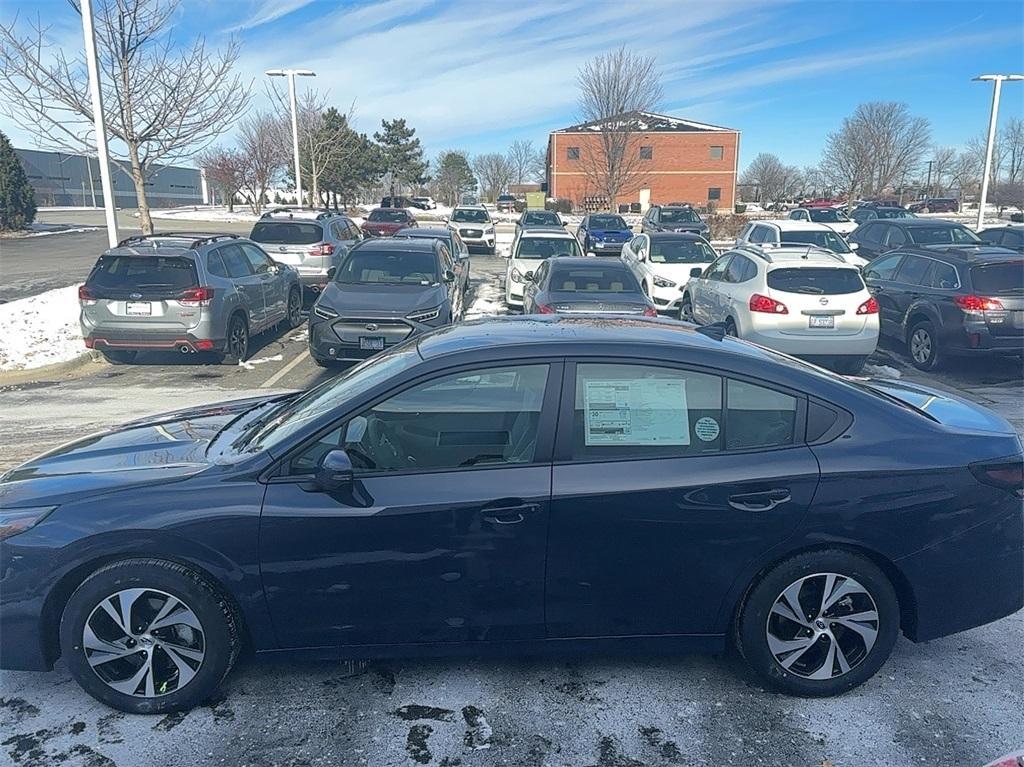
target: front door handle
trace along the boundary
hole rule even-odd
[[[736,510],[751,512],[761,512],[771,510],[778,506],[791,500],[790,490],[783,488],[775,488],[767,491],[732,495],[728,500],[730,506]]]
[[[539,505],[535,503],[520,503],[515,504],[496,506],[487,506],[482,509],[484,521],[495,524],[505,525],[516,524],[524,521],[527,515],[535,513],[539,510]]]

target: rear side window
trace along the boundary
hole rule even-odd
[[[998,294],[1019,293],[1024,291],[1024,260],[981,266],[971,267],[971,281],[976,292],[986,294]]]
[[[930,287],[944,289],[954,289],[959,287],[959,281],[956,269],[951,265],[939,262],[934,262],[931,270],[926,280],[926,284]]]
[[[258,222],[254,227],[250,236],[253,241],[260,243],[283,245],[300,245],[316,243],[322,240],[322,229],[320,224],[292,221],[285,222]]]
[[[207,270],[211,275],[221,277],[228,277],[229,275],[226,267],[220,254],[220,250],[216,250],[207,255]]]
[[[103,255],[99,260],[88,280],[90,287],[114,290],[135,290],[175,292],[198,285],[195,267],[191,259],[179,257]]]
[[[769,448],[793,444],[798,401],[794,397],[771,389],[731,379],[727,381],[726,449]]]
[[[885,256],[871,262],[865,269],[865,276],[875,279],[890,280],[894,277],[896,270],[900,263],[902,256],[898,255]]]
[[[231,244],[218,249],[218,252],[221,256],[228,274],[231,278],[239,278],[249,276],[254,273],[249,261],[240,247],[236,244]]]
[[[913,285],[920,285],[932,262],[927,259],[914,256],[907,256],[901,265],[896,275],[897,281]]]
[[[818,295],[838,295],[855,293],[866,289],[858,271],[854,269],[821,267],[810,267],[808,268],[779,268],[769,271],[767,277],[767,284],[770,289],[782,292]]]

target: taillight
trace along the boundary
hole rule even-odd
[[[82,305],[92,305],[96,304],[97,300],[94,294],[83,284],[78,287],[78,299]]]
[[[1006,459],[972,464],[968,467],[977,480],[985,484],[1004,489],[1019,497],[1024,498],[1024,459],[1017,457],[1013,459]]]
[[[755,312],[781,314],[788,314],[788,310],[785,305],[767,296],[754,293],[749,300],[749,310]]]
[[[856,315],[862,315],[877,314],[879,311],[879,305],[875,298],[871,297],[860,305],[856,311]]]
[[[646,307],[643,312],[643,316],[648,317],[657,317],[658,315],[657,310],[652,307]]]
[[[984,297],[971,294],[973,295],[954,296],[953,300],[960,308],[966,311],[978,312],[989,311],[999,311],[1004,309],[1003,305],[998,299]]]
[[[555,309],[549,305],[541,304],[537,304],[536,307],[538,313],[543,314],[556,314]]]
[[[313,245],[309,251],[309,255],[316,256],[324,256],[333,255],[334,251],[334,247],[332,243],[328,243],[320,243]]]
[[[187,306],[209,306],[213,297],[214,289],[210,287],[194,287],[182,291],[177,300],[180,305]]]

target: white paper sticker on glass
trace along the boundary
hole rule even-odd
[[[584,400],[585,416],[585,444],[590,445],[690,445],[690,433],[684,381],[663,379],[631,379],[627,380],[590,380],[585,382]]]

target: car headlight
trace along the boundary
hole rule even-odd
[[[11,509],[0,511],[0,540],[4,540],[26,531],[36,525],[58,506],[42,506]]]
[[[655,286],[663,288],[669,288],[676,287],[677,283],[662,277],[655,275],[653,278],[653,282]]]
[[[329,307],[321,305],[319,303],[313,306],[313,313],[317,316],[324,319],[333,319],[339,317],[339,313]]]
[[[517,268],[513,268],[511,272],[511,277],[512,281],[519,283],[524,282],[524,278],[521,272]]]
[[[494,234],[495,232],[495,228],[492,224],[485,228],[485,233],[490,234]]]
[[[407,315],[407,319],[416,322],[423,322],[435,319],[439,316],[441,310],[441,306],[437,306],[432,308],[415,312]]]

